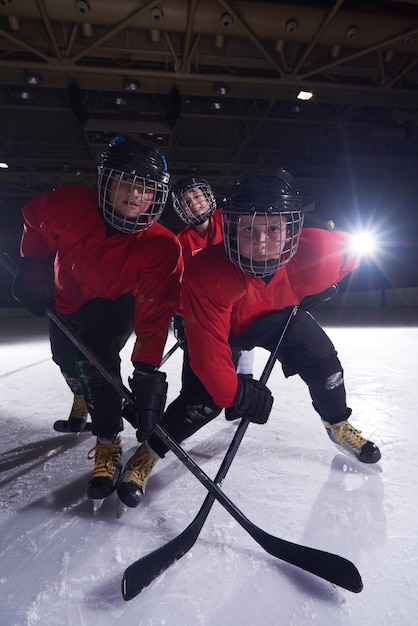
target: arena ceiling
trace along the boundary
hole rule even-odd
[[[18,202],[59,185],[78,183],[95,185],[95,159],[108,140],[120,131],[133,134],[157,145],[166,153],[174,181],[193,170],[210,179],[218,195],[225,193],[236,174],[248,168],[258,171],[281,165],[316,187],[331,179],[344,179],[354,176],[382,179],[389,176],[416,180],[418,169],[418,0],[357,2],[353,0],[306,2],[199,0],[0,0],[0,158],[9,168],[0,170],[0,203]],[[296,99],[300,90],[314,93],[309,102]]]

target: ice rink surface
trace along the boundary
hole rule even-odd
[[[109,497],[95,518],[85,492],[92,466],[86,455],[94,444],[93,436],[57,434],[52,428],[54,420],[68,418],[72,397],[50,355],[46,319],[33,319],[22,310],[0,310],[0,408],[2,429],[0,443],[0,625],[5,626],[262,626],[337,625],[352,626],[408,626],[417,624],[418,596],[415,583],[418,569],[418,431],[416,427],[418,404],[418,321],[415,311],[405,309],[406,316],[354,310],[343,312],[331,307],[316,314],[336,346],[344,368],[349,407],[353,408],[352,423],[379,445],[383,459],[374,466],[366,466],[338,451],[328,438],[311,404],[307,388],[297,376],[285,381],[278,363],[268,383],[276,399],[267,425],[250,425],[222,489],[249,519],[269,533],[286,540],[338,554],[354,562],[361,574],[365,589],[356,595],[267,554],[217,502],[214,506],[194,547],[131,601],[123,601],[120,581],[127,565],[172,539],[190,524],[206,495],[206,490],[171,452],[156,465],[141,506],[116,520],[114,496]],[[235,431],[236,423],[225,422],[223,414],[184,443],[184,448],[209,476],[214,477]],[[179,349],[165,365],[169,383],[169,402],[179,391],[182,354]],[[123,433],[125,458],[137,447],[133,430],[128,424]],[[131,374],[130,341],[123,353],[123,381]],[[268,354],[257,348],[254,374],[259,377]],[[169,336],[167,348],[175,341]]]

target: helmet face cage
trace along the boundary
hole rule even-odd
[[[160,217],[167,201],[168,195],[168,185],[151,179],[108,168],[100,168],[98,180],[99,198],[99,205],[105,220],[118,230],[126,234],[142,232],[151,227]],[[125,214],[116,208],[116,203],[111,201],[109,193],[111,186],[115,197],[122,193],[126,207]],[[140,208],[135,218],[128,216],[129,207],[136,203],[139,208],[142,203],[146,209],[142,214]],[[119,190],[123,182],[123,191]],[[153,197],[150,202],[148,197]],[[136,192],[134,197],[134,189]]]
[[[210,185],[205,179],[192,177],[179,182],[172,190],[171,195],[174,209],[181,220],[188,225],[194,226],[202,224],[208,220],[213,214],[217,207],[215,198]]]
[[[280,268],[285,266],[292,258],[296,252],[303,224],[304,216],[301,210],[292,210],[279,212],[259,211],[239,214],[224,212],[223,219],[224,244],[227,253],[232,263],[237,266],[244,272],[258,278],[262,278],[273,274]],[[259,245],[255,238],[256,230],[263,232],[263,245]],[[270,228],[274,221],[274,229]]]
[[[159,218],[167,201],[169,188],[168,184],[170,176],[168,172],[165,157],[156,149],[136,140],[129,136],[119,135],[112,140],[107,148],[100,157],[98,168],[98,191],[99,207],[105,220],[119,231],[127,234],[145,231],[153,225]]]

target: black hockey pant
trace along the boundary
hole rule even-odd
[[[119,394],[102,376],[97,370],[74,345],[52,320],[50,320],[49,332],[53,359],[58,365],[67,383],[74,394],[84,396],[92,421],[92,431],[94,435],[104,438],[111,439],[124,428],[121,416],[122,400]],[[135,302],[133,295],[125,294],[115,300],[96,298],[84,304],[76,314],[60,315],[66,324],[83,344],[92,351],[109,371],[120,379],[120,352],[133,331]]]
[[[314,408],[324,421],[335,423],[347,419],[351,412],[346,403],[346,395],[343,376],[343,370],[335,349],[330,339],[310,314],[300,309],[292,320],[278,356],[285,378],[297,374],[307,383]],[[211,397],[191,369],[187,352],[184,354],[183,386],[179,396],[169,406],[163,415],[162,426],[179,442],[188,437],[217,416],[223,410],[215,405]],[[271,352],[275,349],[279,337],[292,309],[290,307],[278,312],[274,312],[259,319],[244,333],[236,337],[230,336],[231,346],[235,349],[249,350],[257,346],[262,347]],[[152,435],[149,441],[152,448],[162,457],[168,449],[156,435]]]

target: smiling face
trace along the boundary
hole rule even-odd
[[[273,260],[277,260],[283,252],[286,242],[287,222],[284,216],[276,215],[271,216],[257,215],[242,215],[239,221],[237,237],[238,242],[239,254],[244,257],[250,259],[255,263],[267,263]]]
[[[154,189],[145,185],[145,179],[137,177],[128,176],[126,175],[115,176],[112,180],[109,189],[109,201],[118,215],[129,220],[136,220],[138,216],[146,213],[150,208],[153,202],[155,194]]]
[[[180,198],[180,202],[181,206],[186,214],[192,217],[198,217],[205,214],[210,210],[211,206],[209,200],[202,190],[198,187],[185,191]]]

